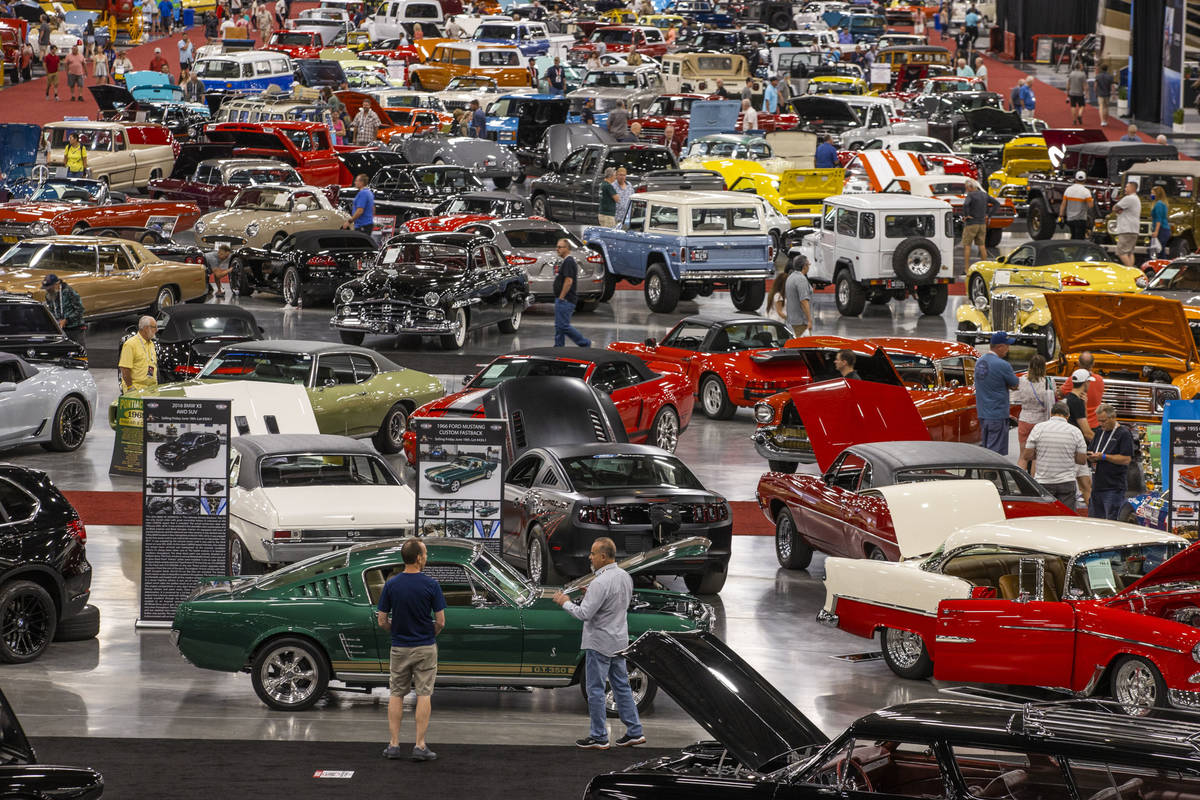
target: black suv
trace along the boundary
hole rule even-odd
[[[0,352],[11,353],[34,363],[53,363],[65,366],[87,367],[87,358],[85,348],[67,337],[45,305],[29,296],[6,293],[0,293]]]
[[[76,511],[44,472],[8,464],[0,464],[0,662],[25,663],[40,657],[52,641],[76,641],[95,637],[99,628],[99,609],[88,604],[92,570],[85,553],[86,531]]]
[[[155,452],[155,461],[168,471],[181,471],[198,462],[219,456],[221,452],[221,439],[216,433],[190,432],[180,436],[173,441],[158,446]]]
[[[573,151],[557,167],[531,183],[530,200],[535,215],[558,221],[575,221],[594,225],[598,222],[599,186],[607,167],[626,168],[630,182],[636,186],[641,183],[644,175],[652,171],[678,169],[678,161],[674,153],[664,145],[619,143],[621,144],[591,144]]]

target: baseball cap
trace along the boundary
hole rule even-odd
[[[1074,371],[1071,376],[1072,384],[1078,384],[1085,383],[1091,381],[1093,378],[1089,370],[1081,368]]]
[[[1087,179],[1087,175],[1085,171],[1080,170],[1075,173],[1075,181],[1084,181]]]
[[[991,345],[1006,345],[1010,344],[1010,339],[1005,331],[997,331],[992,333],[989,341]]]
[[[162,53],[161,48],[157,47],[154,50],[155,53],[160,54]]]
[[[55,274],[52,273],[45,276],[42,283],[43,288],[51,286],[59,282],[59,277]]]

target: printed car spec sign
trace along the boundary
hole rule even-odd
[[[144,431],[142,425],[142,399],[134,397],[120,396],[117,402],[117,413],[114,442],[109,472],[115,474],[138,476],[143,475]]]
[[[169,399],[158,398],[143,400],[144,435],[142,576],[140,614],[136,625],[150,627],[169,626],[179,603],[190,596],[202,579],[229,574],[228,555],[228,502],[230,402],[225,400]]]
[[[414,421],[413,428],[417,438],[417,535],[485,539],[490,550],[499,552],[500,511],[503,494],[504,457],[506,436],[505,420],[484,418],[427,418]]]
[[[1169,492],[1168,531],[1195,541],[1200,527],[1200,421],[1192,421],[1175,419],[1168,422],[1169,435],[1165,437],[1169,443],[1169,483],[1166,484]]]

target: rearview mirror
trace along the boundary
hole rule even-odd
[[[651,337],[644,340],[644,346],[651,348],[657,348],[657,340]]]

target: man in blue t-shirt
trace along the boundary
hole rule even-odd
[[[1018,380],[1012,367],[1005,358],[1009,350],[1010,341],[1005,331],[997,331],[992,334],[990,340],[990,351],[984,354],[976,363],[974,375],[977,415],[980,425],[981,445],[1001,455],[1008,455],[1009,423],[1011,411],[1010,393],[1018,386]]]
[[[369,180],[367,174],[360,174],[355,178],[354,185],[357,190],[353,204],[351,217],[342,227],[349,228],[374,236],[374,218],[375,200],[373,192],[368,186]]]
[[[819,137],[819,143],[815,150],[815,167],[819,169],[830,169],[839,167],[837,155],[838,151],[837,147],[833,143],[831,134],[824,134]]]
[[[390,740],[382,755],[387,758],[402,758],[399,735],[403,714],[403,698],[412,687],[416,694],[416,740],[410,757],[415,761],[433,761],[438,756],[427,747],[425,739],[431,713],[431,699],[437,672],[437,655],[436,636],[445,626],[445,600],[438,582],[422,572],[427,560],[427,549],[419,539],[410,538],[400,547],[405,569],[389,578],[381,592],[378,605],[378,625],[391,632],[390,671],[390,694],[388,710]]]

